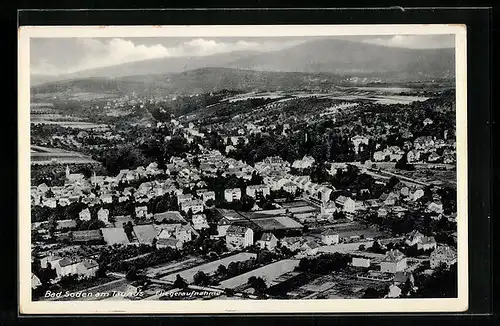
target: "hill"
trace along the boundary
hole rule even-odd
[[[32,94],[53,93],[65,94],[86,93],[110,93],[120,95],[128,94],[133,91],[139,94],[150,95],[160,95],[168,93],[200,93],[228,89],[248,91],[273,90],[281,90],[325,88],[331,87],[346,80],[345,76],[328,73],[273,72],[214,67],[191,70],[183,73],[130,76],[111,78],[93,77],[51,82],[40,85],[33,85]]]
[[[322,39],[304,43],[288,49],[261,54],[257,54],[238,59],[230,63],[230,67],[244,69],[271,71],[318,72],[327,72],[340,74],[381,76],[406,79],[411,78],[448,78],[454,76],[454,48],[432,49],[413,49],[392,47],[342,40],[326,40]]]
[[[37,84],[41,81],[47,81],[77,79],[93,77],[116,77],[167,74],[171,74],[211,67],[240,69],[271,72],[333,73],[350,75],[356,77],[363,77],[380,78],[386,81],[395,81],[402,80],[407,81],[454,77],[454,49],[450,48],[438,49],[412,49],[382,46],[378,45],[334,39],[322,39],[311,41],[289,48],[277,51],[265,52],[238,51],[226,53],[221,53],[207,56],[173,57],[132,62],[100,68],[91,69],[56,77],[32,75],[33,84]]]

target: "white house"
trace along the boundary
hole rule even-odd
[[[255,199],[258,198],[265,198],[265,197],[270,195],[270,190],[269,186],[263,184],[261,185],[251,185],[246,188],[246,194],[251,197]]]
[[[239,201],[241,198],[241,189],[239,188],[233,188],[231,189],[225,189],[224,193],[224,197],[227,202]]]
[[[193,228],[196,230],[204,229],[209,228],[208,221],[207,223],[207,218],[205,214],[196,214],[192,216],[192,220]]]
[[[204,207],[203,204],[204,204],[202,200],[197,199],[193,199],[193,200],[183,202],[182,204],[181,202],[181,210],[185,212],[186,214],[191,208],[191,210],[193,214],[197,214],[203,212]]]
[[[241,226],[235,225],[231,225],[226,231],[226,244],[229,249],[238,249],[246,247],[253,245],[254,241],[253,237],[254,233],[252,229],[248,227]]]
[[[84,221],[89,221],[91,218],[91,214],[89,209],[88,208],[84,208],[79,214],[79,218]]]
[[[322,242],[326,245],[331,245],[340,243],[339,242],[339,234],[331,229],[328,229],[321,234],[321,238]]]
[[[147,206],[137,206],[136,208],[135,206],[135,211],[137,219],[138,218],[149,218]]]
[[[351,265],[355,267],[360,267],[369,268],[371,264],[371,262],[369,258],[359,257],[352,257]]]
[[[265,249],[272,250],[277,246],[278,240],[274,234],[270,233],[263,233],[262,237],[257,241],[257,243],[260,247],[261,249]]]
[[[348,197],[341,195],[335,200],[335,204],[341,209],[345,212],[352,213],[354,213],[356,210],[355,201]]]
[[[109,211],[108,209],[100,208],[97,214],[98,216],[98,220],[100,220],[107,224],[109,223]]]
[[[395,273],[400,271],[404,271],[407,267],[407,258],[399,250],[395,249],[396,250],[390,250],[383,259],[380,264],[381,272],[391,273]]]
[[[230,222],[227,218],[223,217],[218,222],[217,228],[218,234],[218,236],[225,236],[228,228],[231,226],[231,220]]]

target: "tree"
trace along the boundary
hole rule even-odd
[[[193,277],[193,280],[194,284],[199,285],[208,285],[210,281],[209,277],[202,271],[198,271]]]
[[[264,279],[260,277],[250,276],[247,282],[247,283],[250,287],[254,289],[256,293],[260,294],[264,293],[267,288],[267,285]]]
[[[218,266],[217,273],[220,275],[225,275],[227,273],[227,269],[225,265],[222,264]]]
[[[129,281],[136,281],[138,278],[138,276],[135,268],[131,268],[126,274],[126,279]]]
[[[176,288],[185,288],[187,287],[187,283],[186,280],[181,277],[180,274],[177,274],[173,286]]]

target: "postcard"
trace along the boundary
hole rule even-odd
[[[25,26],[19,28],[19,308],[21,314],[159,314],[415,312],[459,312],[468,308],[466,36],[465,25],[262,25],[214,26]]]

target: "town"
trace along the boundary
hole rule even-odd
[[[187,95],[177,94],[161,98],[135,94],[112,98],[52,98],[51,103],[32,104],[32,185],[31,189],[32,277],[33,300],[67,300],[76,295],[51,296],[46,293],[85,293],[78,300],[183,300],[254,299],[415,298],[457,297],[457,219],[454,90],[406,91],[405,95],[362,90],[354,87],[325,92],[305,90],[285,92],[248,92],[225,90]],[[196,291],[204,295],[194,296],[172,294]],[[104,292],[128,294],[103,296],[91,294]]]

